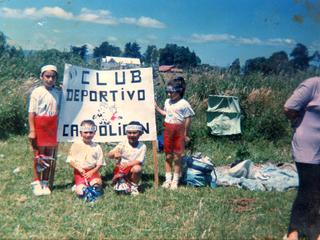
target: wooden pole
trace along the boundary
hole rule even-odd
[[[154,187],[156,191],[158,189],[159,181],[158,170],[158,166],[157,149],[157,143],[154,139],[152,142],[153,155],[154,167]]]

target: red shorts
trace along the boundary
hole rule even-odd
[[[37,146],[56,146],[57,144],[57,130],[58,116],[56,115],[54,116],[35,116],[35,124],[36,138],[36,142]]]
[[[185,130],[185,125],[183,124],[176,124],[164,123],[164,152],[168,154],[169,153],[182,154],[184,150],[185,144],[185,136],[184,138]]]
[[[120,168],[119,164],[117,164],[114,169],[113,173],[114,175],[112,181],[114,183],[118,180],[123,177],[126,177],[130,172],[132,168],[132,166],[127,167],[124,169],[120,169]]]
[[[88,185],[88,183],[89,183],[94,179],[99,178],[97,179],[101,179],[101,178],[98,172],[96,172],[88,179],[87,179],[81,175],[81,174],[78,170],[74,169],[74,179],[76,186],[81,184]],[[92,169],[84,169],[85,172],[87,172],[91,170]]]

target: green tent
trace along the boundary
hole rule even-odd
[[[241,132],[240,120],[241,116],[240,106],[239,104],[238,97],[232,96],[213,95],[209,95],[208,101],[207,118],[207,126],[211,129],[211,134],[216,135],[227,135],[240,134]]]

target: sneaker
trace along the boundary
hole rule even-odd
[[[178,187],[178,182],[176,181],[172,181],[170,186],[170,190],[176,190]]]
[[[42,181],[42,185],[41,183],[42,187],[42,193],[43,191],[42,195],[50,195],[51,193],[51,191],[49,187],[48,186],[48,181]]]
[[[170,188],[171,182],[170,180],[166,180],[162,185],[162,187],[167,189]]]
[[[41,182],[37,180],[35,181],[34,181],[31,183],[32,189],[33,194],[36,196],[44,195],[43,194],[42,187],[40,183]]]
[[[138,186],[139,185],[132,185],[131,188],[131,195],[135,196],[139,195]]]

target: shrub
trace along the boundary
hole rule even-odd
[[[1,133],[0,138],[5,138],[12,134],[22,134],[26,133],[27,129],[27,119],[26,100],[24,94],[20,91],[19,82],[15,81],[7,81],[2,84],[0,91],[1,95],[0,100],[0,129]]]

